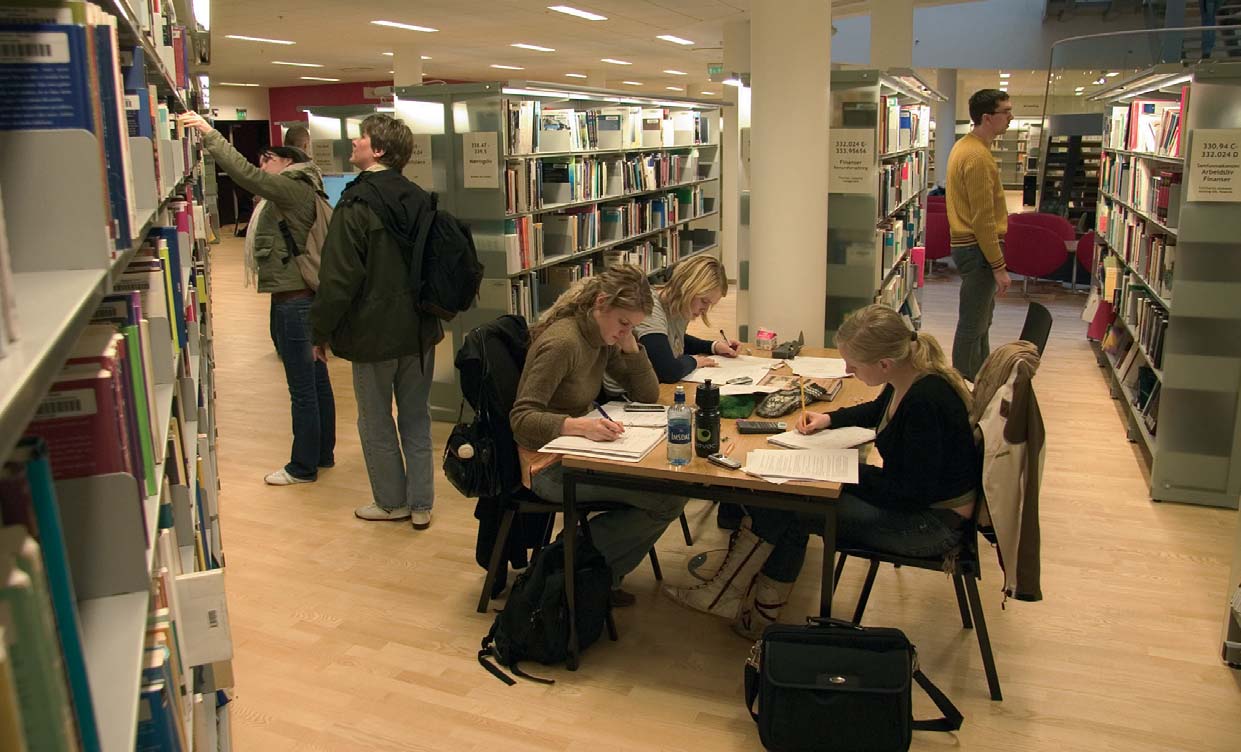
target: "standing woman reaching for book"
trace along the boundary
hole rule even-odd
[[[334,465],[335,425],[335,403],[326,364],[313,358],[309,313],[315,295],[292,260],[298,249],[290,246],[290,242],[304,245],[310,228],[316,217],[316,194],[323,192],[322,174],[305,153],[293,147],[273,147],[264,151],[256,168],[198,114],[191,112],[179,116],[180,123],[204,133],[203,144],[221,170],[230,176],[237,185],[261,198],[251,217],[245,240],[245,277],[247,286],[256,285],[258,293],[271,294],[270,325],[283,366],[291,400],[293,442],[289,462],[263,479],[270,485],[289,485],[316,481],[318,469]]]
[[[606,371],[637,401],[658,402],[660,386],[644,348],[634,337],[634,329],[652,311],[653,295],[645,274],[635,266],[621,265],[578,282],[559,297],[530,332],[531,343],[509,419],[522,461],[523,478],[538,497],[559,504],[563,497],[563,471],[555,456],[538,453],[539,448],[560,436],[580,436],[596,441],[613,441],[624,431],[622,426],[607,419],[585,417],[591,410]],[[638,565],[671,522],[679,517],[687,501],[685,497],[578,485],[577,499],[584,502],[607,501],[624,503],[625,508],[598,514],[590,523],[592,540],[613,571],[613,605],[630,605],[634,596],[619,590],[620,579]]]
[[[652,312],[634,328],[634,335],[644,347],[661,383],[676,383],[697,368],[716,366],[715,356],[732,358],[737,356],[740,343],[731,339],[706,340],[687,334],[688,324],[698,317],[709,327],[708,312],[727,294],[729,285],[723,263],[713,256],[700,255],[675,264],[666,284],[656,287]],[[604,384],[605,396],[611,398],[625,393],[615,379],[607,378]]]
[[[847,318],[835,336],[848,373],[870,387],[884,387],[875,400],[824,414],[802,412],[796,430],[807,434],[830,428],[859,426],[876,429],[875,447],[883,460],[883,467],[861,465],[858,484],[846,484],[837,503],[837,547],[862,547],[907,556],[925,557],[941,555],[959,543],[975,505],[981,475],[970,416],[971,395],[961,375],[951,367],[935,337],[911,331],[899,314],[884,305],[869,305]],[[803,566],[809,532],[822,534],[823,519],[770,508],[749,508],[753,527],[741,527],[730,542],[729,554],[719,571],[734,575],[729,579],[719,575],[697,587],[668,591],[675,600],[698,610],[734,618],[734,630],[751,639],[777,618]],[[728,566],[744,558],[745,567]]]

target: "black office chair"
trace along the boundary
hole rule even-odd
[[[1029,302],[1027,313],[1019,339],[1035,345],[1041,358],[1045,348],[1052,325],[1053,319],[1046,307],[1036,302]]]

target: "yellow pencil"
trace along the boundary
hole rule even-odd
[[[804,381],[805,381],[804,377],[799,379],[799,385],[801,408],[801,416],[799,422],[800,423],[804,424],[805,420],[806,405],[805,400]]]

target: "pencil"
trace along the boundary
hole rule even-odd
[[[722,340],[726,347],[727,347],[731,350],[733,349],[730,343],[730,341],[724,330],[721,328],[719,331],[722,337]]]
[[[805,417],[806,407],[805,398],[804,383],[805,379],[803,377],[798,380],[799,386],[801,409],[801,417],[799,420],[800,423],[805,423]]]

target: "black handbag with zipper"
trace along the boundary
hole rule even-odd
[[[902,752],[910,747],[912,730],[956,731],[964,718],[947,697],[918,668],[915,648],[898,628],[860,627],[843,621],[811,618],[806,625],[770,625],[753,647],[745,669],[746,704],[757,724],[764,748],[776,752]],[[932,699],[944,717],[932,720],[912,720],[911,687],[915,680]]]

